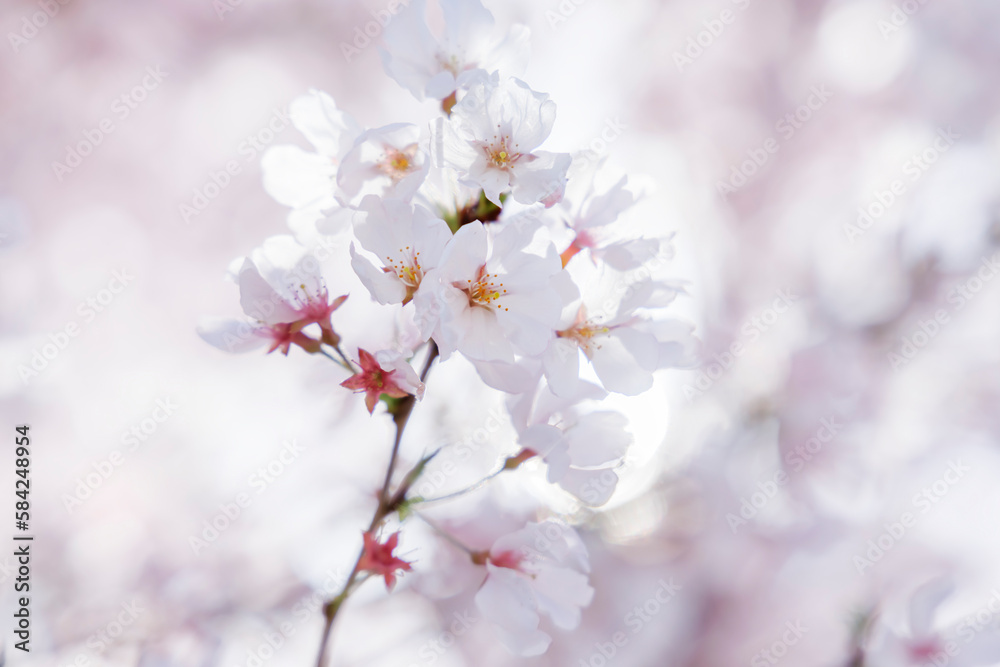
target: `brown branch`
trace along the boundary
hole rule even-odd
[[[378,504],[367,532],[373,532],[384,519],[397,509],[399,503],[395,497],[390,500],[389,492],[404,431],[416,399],[410,395],[399,400],[391,410],[396,428],[394,442],[384,481],[378,496]],[[364,552],[363,547],[357,558],[352,571],[339,594],[323,606],[325,620],[316,667],[324,667],[329,649],[329,642],[335,619],[342,605],[357,586],[365,580],[358,581],[359,568]],[[421,382],[425,382],[431,367],[439,352],[435,341],[429,340],[428,352],[420,378]]]

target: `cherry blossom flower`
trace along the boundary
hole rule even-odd
[[[352,267],[368,289],[373,299],[381,304],[408,303],[419,288],[426,273],[437,266],[445,247],[452,238],[452,234],[446,223],[422,206],[369,195],[361,203],[355,217],[354,232],[363,249],[377,256],[382,264],[378,268],[351,245]]]
[[[543,357],[544,372],[554,392],[561,396],[573,391],[579,379],[579,351],[591,362],[598,377],[607,390],[628,395],[641,394],[652,386],[654,371],[662,367],[687,365],[690,351],[693,345],[689,327],[675,321],[668,326],[658,326],[636,312],[640,309],[660,308],[670,304],[682,288],[643,278],[630,283],[625,276],[596,266],[587,254],[580,254],[567,265],[567,269],[581,289],[581,298],[564,308],[563,319]]]
[[[543,374],[542,367],[540,359],[520,356],[513,362],[470,360],[475,368],[481,380],[487,385],[502,392],[513,395],[519,395],[536,389]]]
[[[590,604],[595,590],[588,584],[589,561],[585,547],[576,532],[570,527],[550,520],[540,523],[528,523],[525,528],[502,537],[495,542],[484,559],[488,575],[475,597],[475,603],[483,617],[491,623],[503,644],[515,655],[526,657],[542,655],[551,643],[551,636],[539,629],[540,613],[548,616],[557,627],[567,630],[577,628],[581,619],[581,608]]]
[[[337,173],[337,183],[345,199],[353,202],[360,196],[375,194],[408,201],[415,193],[427,175],[430,164],[420,144],[420,131],[415,125],[398,123],[366,131],[359,136],[345,156]]]
[[[321,340],[334,345],[340,341],[331,324],[331,315],[347,299],[346,295],[331,300],[320,270],[319,261],[303,246],[289,235],[268,238],[262,246],[241,261],[231,277],[239,285],[242,310],[252,321],[208,319],[199,327],[198,334],[212,345],[231,352],[245,352],[270,342],[269,353],[279,348],[286,356],[293,343],[310,352],[318,352]],[[320,340],[308,337],[302,330],[312,324],[319,324],[322,336]]]
[[[655,258],[662,244],[659,239],[633,238],[623,237],[620,232],[619,216],[633,206],[636,201],[635,195],[627,189],[628,179],[626,175],[605,191],[598,193],[594,182],[602,161],[576,157],[570,167],[565,197],[552,210],[571,237],[568,247],[562,253],[564,264],[574,255],[584,249],[589,249],[592,261],[603,262],[620,272],[635,269]]]
[[[357,565],[358,572],[369,572],[376,576],[383,576],[388,590],[392,590],[396,584],[397,573],[411,571],[411,564],[392,554],[399,542],[399,532],[392,534],[384,543],[380,543],[375,535],[371,532],[364,532],[363,537],[363,554]]]
[[[628,238],[616,222],[635,200],[624,178],[605,191],[594,187],[595,164],[539,149],[552,133],[556,104],[516,78],[527,50],[527,29],[516,26],[503,41],[490,41],[494,19],[478,0],[440,0],[446,29],[437,40],[426,26],[424,0],[414,0],[413,6],[386,25],[383,63],[389,74],[418,98],[440,98],[447,117],[438,118],[431,140],[414,124],[397,123],[367,130],[337,107],[330,95],[314,90],[292,103],[291,119],[314,148],[275,147],[263,159],[266,189],[280,202],[292,208],[288,223],[297,237],[274,237],[232,269],[248,322],[216,322],[200,330],[205,340],[239,350],[267,344],[287,354],[293,344],[313,353],[332,345],[352,374],[340,386],[363,395],[370,415],[380,400],[423,397],[424,384],[409,362],[409,351],[429,340],[426,373],[439,351],[443,360],[458,351],[474,365],[484,383],[508,393],[507,405],[520,451],[506,460],[506,471],[535,456],[547,465],[547,479],[592,507],[607,503],[619,481],[616,471],[633,440],[624,415],[594,407],[610,391],[636,394],[650,386],[655,369],[680,363],[688,351],[690,328],[673,320],[650,319],[649,312],[667,305],[680,289],[663,282],[613,272],[640,268],[660,250],[660,241]],[[540,626],[544,614],[557,628],[575,629],[592,597],[587,552],[574,529],[551,520],[521,527],[489,525],[489,535],[468,545],[444,534],[473,557],[464,563],[474,577],[484,576],[475,603],[510,651],[523,658],[543,654],[553,639]],[[386,339],[379,326],[395,326],[394,351],[358,345],[356,364],[344,357],[330,317],[346,296],[331,300],[315,258],[302,243],[324,244],[350,229],[350,267],[379,305],[400,305],[343,332],[360,341]],[[409,510],[408,491],[437,451],[423,458],[392,491],[408,410],[394,410],[396,437],[372,526]],[[389,591],[412,564],[394,555],[401,533],[381,539],[369,529],[353,575],[383,577]],[[352,575],[339,596],[331,599],[321,663],[335,612],[359,578]],[[580,380],[580,353],[591,361],[604,387]],[[475,485],[428,501],[443,501],[479,488]],[[461,395],[464,385],[451,383],[446,392]],[[474,551],[505,532],[488,551]],[[553,242],[556,230],[569,240]]]
[[[975,667],[994,664],[1000,659],[1000,634],[989,632],[976,635],[969,632],[960,643],[953,637],[935,628],[934,622],[938,607],[954,592],[954,585],[948,577],[939,577],[928,582],[915,591],[910,599],[908,611],[908,630],[904,631],[884,626],[875,630],[872,647],[866,651],[867,663],[882,665],[886,667],[920,667],[931,664],[946,664],[956,667]]]
[[[539,456],[547,465],[547,478],[550,483],[556,483],[588,505],[599,506],[607,502],[617,486],[618,476],[613,469],[620,464],[634,439],[627,429],[628,423],[624,415],[613,411],[587,411],[580,408],[583,401],[600,401],[607,393],[592,383],[580,382],[573,393],[564,397],[556,397],[543,382],[535,392],[508,398],[508,408],[518,435],[518,441],[525,451]]]
[[[489,77],[477,80],[452,110],[451,118],[442,129],[442,158],[445,164],[454,167],[467,185],[481,187],[487,198],[497,206],[501,205],[500,195],[509,192],[516,201],[523,204],[543,203],[548,207],[559,201],[566,186],[566,175],[571,162],[570,155],[536,150],[550,134],[555,118],[556,106],[546,95],[532,91],[524,82],[513,78],[502,79],[495,73]]]
[[[432,35],[425,20],[425,0],[412,0],[409,8],[398,15],[385,27],[383,48],[379,50],[387,74],[421,101],[426,97],[443,100],[465,85],[477,70],[500,71],[510,75],[520,75],[526,67],[529,53],[529,32],[526,26],[513,25],[506,35],[498,39],[493,37],[494,18],[478,0],[442,0],[440,4],[444,17],[445,30],[439,39]]]
[[[401,398],[411,394],[419,398],[423,395],[424,387],[417,374],[400,353],[389,351],[381,351],[376,356],[359,347],[358,353],[361,370],[340,384],[344,387],[366,394],[365,403],[370,415],[383,394],[393,398]]]
[[[540,255],[526,251],[535,239],[535,233],[524,228],[506,227],[493,236],[482,223],[477,221],[460,228],[445,249],[438,266],[424,277],[424,283],[429,289],[421,289],[414,302],[417,308],[416,319],[426,337],[432,334],[444,358],[456,350],[474,360],[513,362],[515,351],[528,355],[539,355],[545,348],[559,317],[562,304],[575,293],[550,243]]]
[[[313,146],[316,152],[308,152],[294,145],[282,145],[269,148],[262,158],[265,190],[278,202],[295,209],[295,215],[314,220],[320,218],[320,213],[338,206],[336,182],[338,167],[362,133],[362,129],[350,115],[338,109],[332,97],[318,90],[312,90],[296,99],[290,105],[289,114],[293,124]]]

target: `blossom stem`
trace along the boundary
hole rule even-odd
[[[394,411],[393,418],[396,425],[396,434],[380,497],[380,505],[385,505],[388,498],[388,493],[396,463],[403,433],[416,399],[411,395],[400,400]],[[429,341],[428,352],[420,378],[421,383],[425,382],[433,361],[438,357],[438,348],[433,339]]]
[[[533,450],[525,448],[519,454],[507,458],[499,469],[495,470],[479,481],[463,489],[436,498],[424,499],[415,502],[415,504],[432,503],[451,499],[462,496],[477,490],[505,471],[517,469],[523,462],[537,455]]]
[[[439,535],[452,545],[471,555],[475,554],[475,550],[463,543],[442,528],[435,522],[430,519],[420,512],[413,513],[434,530]]]
[[[389,500],[389,491],[403,434],[415,401],[414,397],[410,395],[400,400],[393,413],[396,431],[393,447],[384,482],[378,496],[379,501],[367,532],[372,532],[381,524],[384,519],[396,509]],[[358,580],[360,564],[365,551],[362,547],[351,573],[339,594],[324,605],[325,622],[316,667],[324,667],[326,660],[330,637],[336,617],[342,605],[357,586],[361,584],[365,579]],[[438,354],[438,348],[433,339],[428,342],[428,351],[420,377],[421,383],[426,380],[432,365]],[[338,346],[334,346],[335,350],[346,360]]]
[[[344,366],[353,373],[357,372],[356,371],[356,367],[345,354],[340,347],[339,343],[331,345],[335,351],[342,361]]]
[[[326,357],[330,359],[347,370],[353,373],[355,372],[353,366],[349,364],[347,360],[341,354],[341,360],[329,353],[325,349],[319,349],[319,353]]]
[[[445,495],[434,498],[420,499],[415,504],[425,505],[423,504],[435,503],[460,497],[480,489],[493,479],[510,468],[505,465],[490,473],[484,478],[467,487]]]

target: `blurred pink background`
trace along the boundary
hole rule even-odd
[[[593,149],[650,192],[629,219],[648,234],[676,233],[677,256],[667,272],[688,285],[674,312],[693,320],[704,346],[702,370],[663,373],[652,393],[620,404],[637,432],[620,487],[606,508],[571,515],[591,550],[596,597],[576,632],[560,635],[542,658],[513,659],[480,623],[455,638],[452,615],[473,609],[469,592],[456,595],[431,575],[452,556],[420,534],[404,545],[419,570],[390,597],[373,585],[354,598],[334,633],[334,665],[619,665],[756,666],[792,623],[806,628],[782,659],[788,665],[849,667],[857,655],[852,620],[878,610],[888,626],[903,616],[913,589],[938,574],[953,577],[958,591],[941,606],[938,627],[950,627],[987,606],[1000,581],[1000,280],[994,280],[1000,240],[1000,6],[991,2],[772,1],[517,0],[486,3],[501,26],[522,22],[532,30],[532,61],[524,79],[559,105],[549,150]],[[343,51],[388,3],[255,0],[8,2],[0,10],[5,41],[0,67],[0,404],[11,445],[15,423],[32,425],[33,651],[26,657],[4,636],[11,665],[311,665],[322,626],[314,591],[344,579],[380,480],[391,424],[369,418],[326,365],[303,354],[226,356],[194,334],[199,317],[236,313],[236,291],[221,279],[229,261],[286,229],[286,211],[261,186],[260,153],[268,145],[305,142],[286,120],[288,102],[313,86],[370,126],[405,120],[424,124],[437,113],[384,76],[374,41],[349,57]],[[457,358],[441,368],[412,426],[410,458],[429,443],[461,441],[500,405],[496,395],[468,382],[467,364]],[[918,521],[860,573],[856,560],[908,510]],[[783,467],[790,478],[743,526],[729,519]],[[251,501],[203,550],[190,542],[242,493]],[[361,296],[345,305],[345,336],[378,336]],[[496,494],[548,493],[540,473],[500,482]],[[14,607],[9,558],[0,557],[4,616]],[[474,464],[485,473],[506,444],[501,430]],[[941,495],[932,490],[958,460],[964,474]],[[683,586],[667,603],[647,604],[671,580]],[[291,442],[294,460],[261,475]],[[467,529],[489,543],[490,519]],[[791,305],[781,314],[768,311],[783,294]],[[823,425],[831,438],[808,450]],[[930,486],[926,513],[915,497]]]

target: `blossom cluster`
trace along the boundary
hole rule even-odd
[[[393,468],[405,420],[424,392],[431,365],[459,355],[471,362],[484,384],[503,393],[519,453],[503,459],[502,471],[513,471],[530,458],[542,462],[548,481],[590,506],[603,506],[614,492],[619,468],[633,439],[625,415],[599,405],[610,392],[633,397],[653,387],[656,370],[689,365],[693,343],[690,326],[663,313],[684,288],[652,277],[643,267],[671,253],[670,238],[635,237],[620,218],[638,200],[625,177],[604,189],[598,185],[603,166],[590,155],[544,150],[556,119],[556,102],[519,79],[528,57],[528,29],[520,25],[495,36],[493,16],[476,0],[442,0],[444,32],[437,36],[428,27],[423,2],[414,1],[386,26],[381,54],[386,73],[418,99],[440,102],[440,116],[425,127],[403,122],[368,129],[339,107],[329,94],[314,89],[291,103],[290,119],[312,147],[276,146],[263,156],[264,185],[271,197],[289,208],[289,233],[274,236],[230,267],[229,276],[238,286],[244,319],[206,320],[198,331],[206,341],[226,351],[241,352],[262,347],[288,355],[293,346],[341,365],[342,387],[363,394],[370,414],[383,401],[399,432],[372,526],[363,534],[363,551],[341,596],[326,608],[329,623],[347,596],[369,576],[382,576],[390,589],[411,565],[394,553],[407,518],[425,501],[409,492],[432,454],[399,480]],[[475,603],[513,653],[525,656],[543,654],[552,639],[540,626],[543,614],[558,628],[573,629],[593,596],[585,544],[572,525],[551,518],[531,523],[497,540],[488,551],[468,549],[469,561],[482,571]],[[347,252],[331,259],[350,266],[368,294],[350,294],[391,310],[398,331],[389,349],[341,336],[334,321],[348,294],[323,278],[326,259],[315,251],[325,237],[347,235]],[[387,537],[382,532],[393,518],[401,528]],[[419,374],[411,363],[422,355],[425,367]]]

